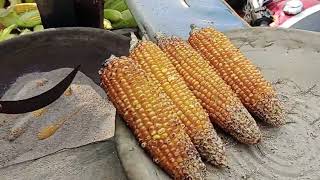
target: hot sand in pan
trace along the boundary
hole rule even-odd
[[[66,149],[82,146],[91,143],[105,140],[113,136],[114,132],[114,125],[115,109],[112,104],[108,101],[106,94],[99,86],[81,72],[79,72],[69,88],[60,98],[50,105],[42,109],[29,113],[18,115],[10,115],[0,114],[0,167],[6,166],[26,161],[35,159]],[[73,69],[64,68],[44,73],[35,73],[27,74],[19,78],[9,89],[2,98],[2,100],[15,100],[28,98],[39,94],[51,88],[64,78]]]

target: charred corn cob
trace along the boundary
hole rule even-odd
[[[202,54],[205,59],[208,60],[225,82],[230,85],[234,92],[238,95],[242,102],[249,111],[257,117],[274,126],[280,126],[284,124],[283,109],[279,100],[277,99],[276,94],[271,85],[271,84],[264,79],[262,73],[241,53],[223,33],[217,31],[212,28],[205,28],[203,29],[194,29],[189,38],[189,43]]]
[[[186,127],[187,133],[196,147],[202,157],[206,160],[215,165],[222,166],[226,165],[226,159],[225,150],[222,142],[215,131],[206,112],[203,108],[200,103],[189,89],[175,68],[167,57],[158,46],[150,41],[142,41],[134,48],[130,54],[133,60],[139,63],[144,71],[160,85],[160,87],[171,99],[176,108],[180,119]]]
[[[202,179],[205,173],[205,166],[190,139],[186,133],[183,126],[172,109],[173,105],[166,97],[163,92],[156,88],[155,83],[149,79],[143,71],[131,60],[125,57],[112,59],[101,73],[101,85],[106,91],[110,99],[131,129],[141,145],[152,157],[154,161],[158,164],[175,179]]]
[[[200,54],[193,49],[188,43],[177,37],[168,38],[164,37],[158,38],[158,43],[161,49],[166,53],[177,70],[184,79],[188,86],[199,100],[201,101],[202,105],[207,111],[211,117],[213,123],[215,123],[228,132],[241,142],[249,144],[257,143],[261,137],[260,131],[254,120],[233,91],[218,75],[213,69],[208,62],[203,59]]]

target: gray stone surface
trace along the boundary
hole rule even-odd
[[[42,179],[51,180],[121,180],[127,180],[119,161],[113,139],[111,139],[106,141],[87,145],[78,148],[70,149],[49,155],[39,159],[25,162],[3,168],[0,168],[0,179],[3,180],[44,180]]]

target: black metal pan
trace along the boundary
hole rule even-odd
[[[92,28],[64,28],[52,29],[23,36],[0,43],[0,98],[11,84],[20,76],[26,73],[50,71],[54,69],[66,67],[73,68],[80,64],[81,65],[81,71],[84,73],[97,83],[99,83],[98,71],[104,60],[112,54],[119,56],[120,55],[127,55],[129,47],[130,38],[108,31]]]

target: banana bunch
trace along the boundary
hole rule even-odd
[[[4,8],[5,4],[5,0],[0,0],[0,8]]]
[[[2,41],[15,37],[19,35],[23,35],[31,33],[36,31],[40,31],[43,30],[40,14],[35,3],[23,3],[22,4],[20,0],[10,0],[10,4],[11,5],[6,8],[0,8],[0,41]],[[33,2],[30,0],[26,1],[23,2]],[[0,6],[2,1],[4,1],[5,0],[0,0]],[[1,29],[2,26],[2,31]]]
[[[134,18],[128,8],[124,0],[105,0],[104,5],[104,28],[107,29],[113,29],[128,28],[137,27],[137,24]]]
[[[15,37],[19,35],[23,35],[38,31],[40,31],[44,29],[42,25],[40,14],[37,7],[36,3],[34,3],[34,0],[0,0],[0,41],[2,41]],[[104,29],[116,29],[137,27],[137,23],[129,10],[124,0],[104,0]],[[8,7],[8,3],[10,4]]]

